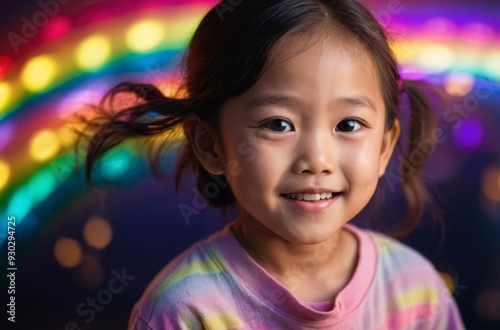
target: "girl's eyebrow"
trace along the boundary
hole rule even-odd
[[[293,96],[282,95],[278,94],[267,94],[269,93],[258,96],[253,99],[246,105],[246,109],[250,109],[272,105],[285,106],[291,106],[291,107],[300,105],[301,101],[297,98]],[[372,110],[377,111],[375,104],[372,99],[367,96],[363,95],[357,96],[341,97],[334,100],[332,104],[339,104],[344,105],[351,106],[355,108],[367,108]]]
[[[339,103],[354,107],[355,108],[368,108],[372,110],[377,111],[375,104],[372,99],[364,95],[360,95],[358,96],[346,97],[342,97],[335,100],[336,103]]]
[[[270,105],[275,105],[282,106],[286,105],[291,106],[296,106],[300,104],[300,100],[292,96],[283,95],[277,94],[271,94],[267,93],[256,97],[249,102],[246,106],[247,109],[251,109],[260,107],[264,107]]]

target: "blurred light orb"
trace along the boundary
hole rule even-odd
[[[450,292],[451,293],[453,293],[455,289],[455,282],[451,275],[445,272],[439,272],[439,274],[441,277],[446,286]]]
[[[69,238],[61,238],[56,241],[54,248],[54,256],[58,263],[62,266],[66,268],[72,268],[77,266],[81,262],[82,256],[82,252],[81,248],[79,244],[75,239]]]
[[[71,147],[74,142],[76,139],[76,134],[68,124],[65,125],[60,127],[57,131],[58,140],[60,145],[62,146],[66,146]]]
[[[449,74],[445,76],[444,81],[444,89],[449,95],[456,96],[460,97],[465,95],[471,91],[475,83],[475,79],[473,75],[469,73],[463,72],[455,72]]]
[[[118,179],[124,175],[127,171],[129,167],[132,157],[132,155],[130,151],[124,148],[120,149],[114,150],[111,151],[103,157],[100,167],[101,173],[104,178],[108,180],[114,180]]]
[[[31,178],[27,184],[27,190],[33,203],[33,204],[37,204],[45,199],[49,195],[50,195],[55,188],[57,184],[57,182],[53,168],[47,167],[38,172]]]
[[[476,301],[475,308],[477,315],[482,319],[493,321],[494,320],[500,320],[500,315],[498,312],[500,309],[500,291],[484,290],[478,296]]]
[[[130,29],[126,32],[126,43],[129,48],[134,51],[139,52],[147,52],[152,50],[160,44],[164,37],[164,33],[162,24],[152,20],[144,20],[132,25]]]
[[[102,282],[104,278],[104,272],[102,267],[99,261],[95,257],[87,255],[83,255],[80,265],[75,271],[76,271],[75,277],[82,285],[88,288],[94,288],[98,286]]]
[[[0,190],[2,190],[7,184],[9,180],[11,171],[10,168],[9,164],[2,160],[0,160]]]
[[[418,55],[417,60],[423,67],[431,72],[436,73],[441,72],[451,67],[455,59],[454,53],[449,47],[437,44],[428,44],[421,48]]]
[[[62,15],[57,15],[49,20],[45,26],[42,31],[41,36],[44,41],[50,41],[58,39],[62,37],[68,33],[71,29],[72,24],[71,20],[68,16]]]
[[[6,109],[10,101],[12,93],[12,89],[9,83],[5,82],[0,82],[0,114]]]
[[[483,191],[486,197],[491,200],[495,202],[500,202],[500,167],[489,167],[485,169],[483,173],[482,186]]]
[[[94,70],[99,68],[104,65],[110,56],[111,52],[111,44],[108,39],[102,36],[98,35],[93,36],[89,37],[83,41],[81,43],[77,48],[76,53],[76,59],[77,63],[82,69],[89,70]]]
[[[31,157],[36,161],[42,162],[48,160],[52,158],[57,154],[60,149],[60,147],[57,135],[53,130],[44,129],[35,133],[30,141],[30,145],[29,149]]]
[[[21,80],[26,89],[32,92],[37,92],[42,90],[48,87],[52,82],[55,77],[57,69],[57,65],[55,60],[53,57],[46,55],[40,55],[30,59],[23,67],[21,73]]]
[[[22,186],[12,195],[8,203],[7,214],[16,216],[18,225],[21,222],[31,210],[33,206],[33,202],[31,198],[31,195],[29,191],[26,186]]]
[[[496,50],[496,51],[491,52],[486,58],[484,62],[484,72],[488,75],[490,79],[499,80],[500,82],[500,50]]]
[[[108,246],[112,238],[112,228],[107,220],[99,216],[94,216],[89,219],[85,225],[83,234],[85,240],[88,245],[96,249],[103,249]]]
[[[395,42],[391,42],[390,45],[395,55],[398,62],[399,63],[406,63],[413,59],[415,55],[415,45],[412,43],[406,40],[400,39],[402,40],[398,40]]]
[[[460,126],[455,129],[453,133],[454,140],[457,145],[463,149],[474,149],[480,146],[484,139],[484,127],[482,123],[479,119],[473,118],[469,118],[467,119],[463,119]]]
[[[434,37],[446,39],[452,38],[456,33],[457,28],[455,24],[450,20],[445,18],[438,17],[430,19],[426,22],[423,28],[424,34]]]
[[[492,27],[483,23],[477,22],[475,23],[470,23],[466,25],[463,29],[462,39],[469,42],[479,44],[487,44],[491,42],[494,38],[494,32]]]
[[[483,48],[476,45],[469,45],[469,46],[461,48],[456,57],[454,66],[460,70],[464,72],[478,72],[478,67],[482,67],[482,62],[484,59],[484,53],[485,53]]]

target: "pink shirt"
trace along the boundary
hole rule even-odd
[[[299,300],[252,259],[233,234],[228,224],[224,229],[195,244],[168,264],[152,281],[139,301],[134,307],[130,320],[129,329],[338,329],[464,329],[456,304],[443,282],[431,263],[414,250],[384,235],[350,225],[344,226],[356,235],[360,244],[358,261],[353,277],[332,302],[304,302]],[[298,280],[307,280],[307,272],[314,271],[314,259],[304,260]]]

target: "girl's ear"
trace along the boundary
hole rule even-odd
[[[184,131],[195,155],[207,172],[216,175],[220,175],[224,173],[224,162],[222,156],[222,149],[219,142],[215,137],[209,125],[203,122],[198,117],[194,116],[184,123]]]
[[[382,177],[384,175],[386,168],[393,153],[394,148],[399,137],[401,128],[400,127],[400,123],[398,119],[395,118],[393,127],[385,132],[383,138],[381,150],[379,169],[379,177]]]

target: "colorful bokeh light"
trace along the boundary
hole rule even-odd
[[[35,133],[32,138],[30,144],[30,154],[32,158],[36,161],[40,162],[44,162],[52,158],[57,154],[60,149],[60,147],[57,135],[54,131],[45,129]]]
[[[462,149],[474,149],[480,146],[484,139],[484,125],[479,119],[475,118],[471,118],[462,120],[461,124],[454,130],[453,135],[455,143]]]
[[[95,35],[88,38],[83,41],[78,47],[76,53],[76,60],[78,64],[82,69],[87,70],[95,70],[99,68],[105,64],[109,57],[111,53],[111,44],[108,39],[103,36],[99,35]]]
[[[37,92],[41,91],[49,86],[53,81],[56,75],[57,70],[57,66],[56,61],[52,56],[48,55],[40,55],[30,59],[24,66],[21,73],[21,77],[23,84],[27,90],[33,92]]]
[[[131,26],[126,35],[126,43],[131,50],[137,52],[147,52],[152,50],[158,46],[161,42],[164,37],[164,32],[163,28],[161,24],[153,20],[145,20],[137,23]]]
[[[82,256],[82,250],[79,243],[75,239],[71,238],[61,238],[56,241],[54,248],[54,256],[58,263],[62,266],[66,268],[72,268],[77,266],[81,262]]]

